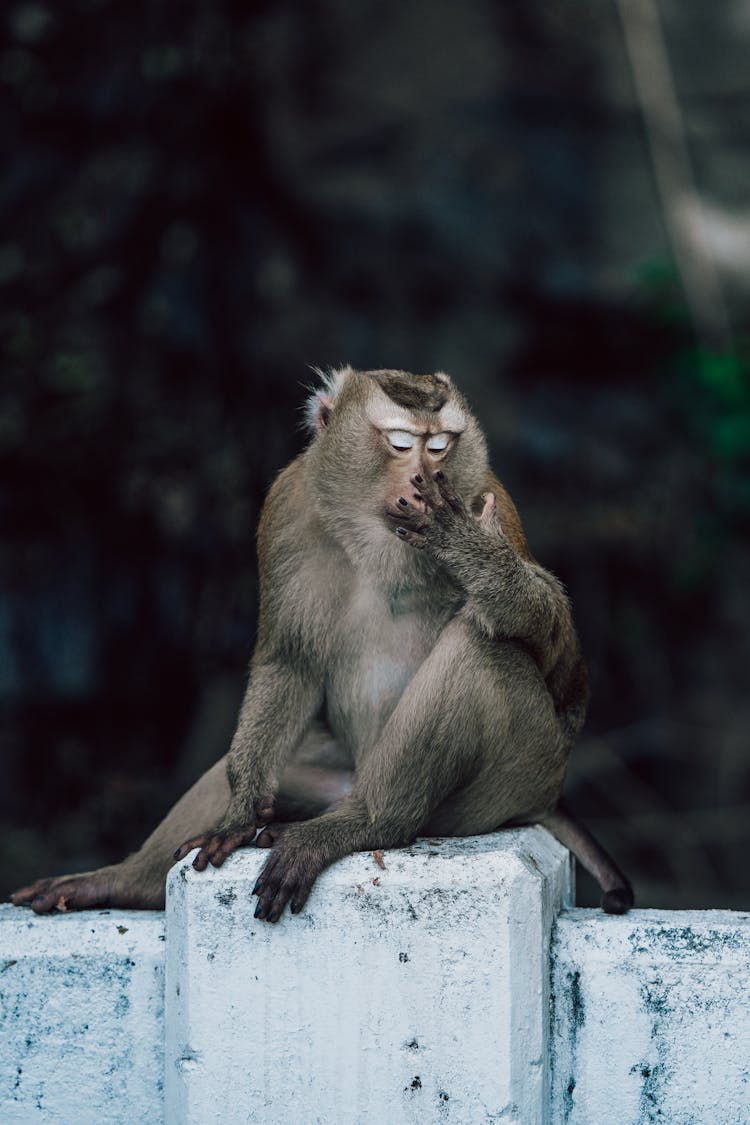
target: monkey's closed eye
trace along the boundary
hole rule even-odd
[[[431,452],[443,452],[447,447],[450,440],[450,435],[447,433],[439,433],[428,438],[426,445],[427,450]]]
[[[394,431],[388,431],[386,435],[389,442],[393,448],[399,451],[405,451],[412,448],[415,442],[414,435],[406,431],[392,430]]]

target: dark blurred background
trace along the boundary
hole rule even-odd
[[[135,847],[189,782],[227,748],[253,643],[256,613],[255,522],[270,479],[304,444],[298,423],[311,363],[449,371],[466,391],[489,435],[495,465],[520,507],[533,549],[570,589],[593,681],[590,719],[568,776],[570,801],[631,871],[641,905],[748,907],[750,536],[748,305],[750,289],[750,16],[742,0],[629,0],[559,4],[436,0],[314,0],[305,4],[107,0],[6,3],[0,18],[0,333],[0,701],[3,783],[0,789],[0,895],[37,875],[100,865]]]

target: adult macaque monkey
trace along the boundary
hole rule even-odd
[[[634,902],[630,883],[593,838],[557,805],[569,752],[584,720],[587,697],[586,674],[564,589],[529,553],[516,508],[489,467],[484,438],[465,401],[445,374],[415,375],[391,369],[361,373],[347,367],[329,374],[308,405],[314,436],[308,448],[276,479],[264,507],[259,528],[260,622],[248,686],[230,751],[176,805],[139,851],[119,865],[80,875],[42,880],[13,894],[15,904],[29,903],[37,913],[97,906],[163,907],[165,877],[172,862],[198,847],[194,868],[219,867],[234,850],[256,841],[272,850],[255,887],[258,917],[275,923],[288,903],[293,914],[302,908],[320,871],[355,850],[401,847],[419,835],[469,835],[539,821],[569,846],[602,886],[605,911],[624,913]]]

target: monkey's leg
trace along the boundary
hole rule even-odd
[[[466,836],[492,831],[504,825],[548,820],[555,831],[561,816],[553,817],[567,762],[567,740],[536,662],[524,647],[514,642],[499,643],[482,636],[474,626],[458,616],[449,625],[403,695],[374,748],[359,765],[351,795],[326,815],[289,827],[274,848],[254,888],[259,898],[256,916],[277,922],[287,902],[294,913],[302,908],[319,873],[330,863],[355,850],[401,846],[420,833]],[[616,904],[609,891],[621,892],[625,884],[611,864],[594,868],[605,892],[605,910]]]
[[[171,809],[163,820],[138,851],[118,864],[79,874],[42,879],[13,893],[10,900],[16,905],[30,904],[35,913],[44,914],[56,909],[75,910],[104,906],[146,909],[163,909],[165,897],[165,878],[172,864],[175,844],[185,833],[188,825],[193,826],[197,823],[210,823],[223,814],[229,800],[229,787],[226,774],[226,759],[223,758],[204,774]]]
[[[495,781],[488,806],[487,785],[478,783],[480,774],[493,771],[492,757],[498,744],[502,747],[513,737],[513,723],[526,719],[524,699],[517,708],[498,681],[498,670],[484,653],[491,643],[477,640],[475,628],[456,618],[444,630],[435,647],[405,691],[375,746],[358,765],[351,794],[326,815],[289,827],[274,848],[254,888],[259,898],[256,916],[277,922],[287,902],[294,914],[302,908],[319,873],[337,859],[357,850],[401,846],[411,841],[452,794],[476,783],[477,794],[467,805],[468,813],[457,822],[456,835],[491,830],[515,813],[527,812],[529,795]],[[532,707],[526,726],[540,728],[543,721],[555,724],[552,704],[532,659],[516,647],[512,649],[513,660],[524,664],[547,708],[538,720]],[[551,809],[558,794],[556,788],[542,799],[535,793],[542,811]],[[522,726],[516,758],[523,760]]]
[[[225,756],[201,777],[175,805],[138,851],[120,863],[89,872],[41,879],[15,892],[10,899],[16,906],[30,904],[35,913],[44,914],[55,910],[78,910],[97,907],[119,907],[139,909],[164,909],[166,876],[174,861],[175,843],[197,826],[215,824],[226,811],[230,795]],[[319,814],[346,793],[351,775],[342,769],[331,769],[294,761],[283,774],[274,814],[282,820],[292,820]],[[309,751],[304,756],[315,762],[314,754]]]

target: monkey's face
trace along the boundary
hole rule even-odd
[[[377,489],[380,500],[387,506],[393,507],[400,497],[408,497],[415,506],[424,508],[424,502],[414,491],[410,482],[415,473],[427,478],[439,468],[450,466],[460,439],[466,427],[464,419],[455,411],[442,409],[435,414],[406,410],[394,404],[377,402],[371,404],[367,415],[374,432],[372,436],[379,445],[376,456],[381,487]]]
[[[486,445],[482,434],[464,399],[445,374],[417,375],[399,371],[356,372],[347,367],[326,377],[324,388],[310,402],[310,415],[318,431],[310,451],[319,507],[327,525],[341,542],[356,542],[362,548],[366,539],[370,548],[397,550],[401,547],[384,523],[383,510],[396,504],[401,496],[422,506],[409,479],[416,474],[427,476],[441,468],[469,505],[484,486],[487,469]]]

